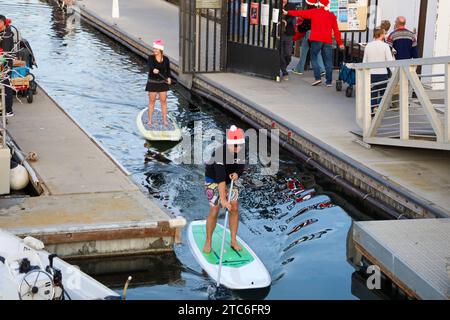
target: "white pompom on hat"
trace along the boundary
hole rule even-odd
[[[320,0],[320,4],[318,4],[326,10],[326,11],[330,11],[330,1],[328,0]]]
[[[153,43],[153,49],[165,50],[164,49],[164,44],[162,40],[158,39],[159,40],[155,40]]]
[[[226,141],[227,145],[234,145],[245,144],[245,135],[243,130],[239,128],[234,125],[232,125],[228,131],[227,133],[227,137]]]
[[[311,6],[317,5],[318,0],[306,0],[306,3],[309,5],[313,5]]]

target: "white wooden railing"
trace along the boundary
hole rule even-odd
[[[356,74],[356,120],[362,130],[363,142],[373,144],[446,150],[450,150],[450,115],[449,111],[450,95],[450,56],[430,58],[405,60],[388,62],[355,64]],[[372,94],[381,90],[375,90],[371,81],[371,69],[390,68],[392,72],[391,78],[385,82],[386,88],[380,102],[372,106]],[[417,66],[421,66],[422,74],[417,73]]]

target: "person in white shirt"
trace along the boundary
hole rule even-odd
[[[376,28],[374,31],[374,39],[372,42],[368,43],[365,49],[363,63],[394,61],[394,58],[389,45],[385,43],[386,31],[382,28]],[[371,102],[372,114],[375,107],[379,106],[379,105],[384,94],[387,86],[387,81],[389,78],[388,68],[382,68],[378,69],[371,69],[371,79],[372,89]]]

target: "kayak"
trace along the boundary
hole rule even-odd
[[[40,240],[30,237],[22,239],[4,230],[0,229],[0,300],[119,300],[122,298],[118,294],[84,273],[76,267],[69,264],[57,257],[44,250],[44,245]]]
[[[161,111],[155,108],[153,115],[153,121],[151,126],[148,125],[148,107],[140,111],[136,119],[136,124],[139,131],[142,136],[146,139],[152,141],[179,141],[182,139],[182,135],[181,130],[173,117],[171,115],[167,115],[168,125],[164,127],[162,120],[162,115]]]
[[[220,284],[230,289],[237,290],[257,289],[269,287],[271,284],[271,278],[269,273],[263,263],[245,242],[241,238],[237,237],[237,241],[243,250],[238,252],[230,247],[230,232],[227,228],[222,267]],[[188,238],[189,246],[195,258],[203,269],[212,279],[217,280],[220,258],[221,247],[223,231],[223,225],[217,224],[213,234],[212,245],[212,249],[210,253],[204,253],[203,248],[206,237],[206,220],[191,222],[188,228]]]

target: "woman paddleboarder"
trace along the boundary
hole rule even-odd
[[[151,126],[155,103],[158,95],[161,105],[162,117],[164,126],[168,126],[167,115],[167,92],[172,82],[171,78],[170,63],[169,58],[164,55],[164,45],[162,40],[155,40],[153,43],[153,54],[149,56],[148,62],[149,72],[146,90],[149,96],[148,115],[148,125]]]

